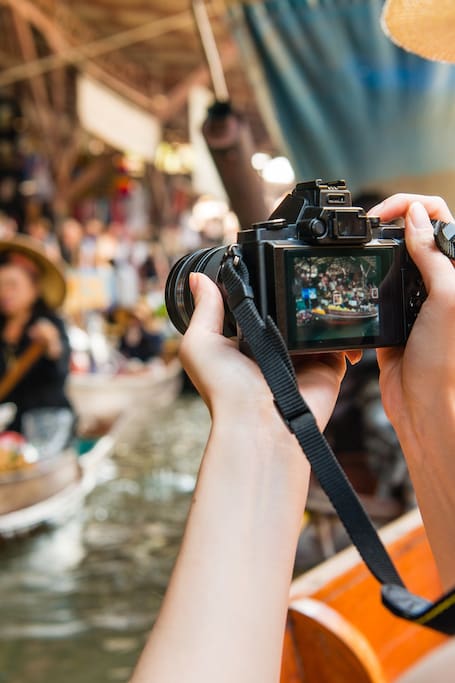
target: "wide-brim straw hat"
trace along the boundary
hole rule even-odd
[[[26,258],[36,266],[39,274],[39,280],[40,294],[47,306],[52,309],[58,309],[62,304],[66,295],[66,281],[62,270],[54,263],[48,257],[40,242],[30,237],[23,235],[17,235],[11,239],[0,239],[0,260],[4,255],[11,254],[18,254]]]
[[[382,27],[391,40],[399,46],[426,59],[451,63],[455,62],[455,0],[386,0],[383,10],[381,19]]]

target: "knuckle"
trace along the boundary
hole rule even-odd
[[[400,193],[395,193],[389,197],[389,200],[398,201],[410,201],[411,197],[411,195],[406,193],[398,192]]]
[[[429,199],[435,208],[439,208],[442,209],[447,208],[447,204],[443,198],[437,195],[432,195],[427,199]]]
[[[429,213],[431,218],[445,221],[450,222],[454,220],[453,216],[447,203],[442,197],[434,195],[426,198],[427,200],[426,207]]]

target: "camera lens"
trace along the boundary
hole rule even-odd
[[[172,268],[166,282],[165,293],[165,302],[169,317],[172,323],[181,334],[185,333],[194,310],[194,303],[189,284],[189,276],[191,272],[201,272],[217,283],[218,272],[227,246],[218,247],[202,249],[182,257]]]

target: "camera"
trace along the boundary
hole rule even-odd
[[[292,356],[313,352],[404,345],[426,295],[420,274],[407,252],[404,239],[404,227],[381,224],[379,217],[368,216],[363,208],[352,206],[351,194],[344,180],[327,182],[319,180],[298,183],[266,220],[238,233],[238,248],[247,267],[256,305],[262,317],[271,316],[279,329]],[[228,247],[221,246],[197,251],[182,258],[173,267],[167,279],[165,297],[169,316],[177,330],[184,334],[189,323],[194,307],[189,285],[189,272],[202,272],[209,276],[223,292],[222,265]],[[225,336],[235,336],[237,332],[235,320],[226,305],[224,332]]]

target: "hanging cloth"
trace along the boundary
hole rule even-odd
[[[288,155],[298,178],[329,177],[345,177],[355,190],[383,179],[455,169],[455,65],[432,63],[396,47],[383,33],[379,23],[383,0],[265,0],[261,2],[236,3],[230,7],[229,14],[233,33],[240,48],[245,69],[252,81],[260,110],[273,140]]]

